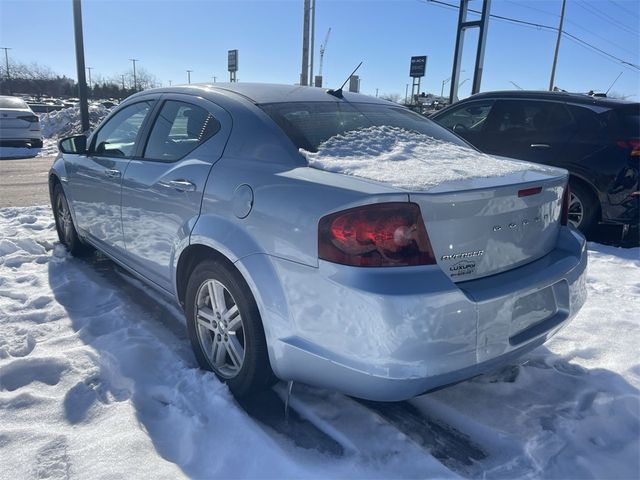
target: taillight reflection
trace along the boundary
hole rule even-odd
[[[569,211],[570,201],[571,194],[569,185],[567,183],[563,196],[561,215],[561,225],[566,226],[568,225],[568,215]]]
[[[435,257],[418,205],[413,203],[384,203],[358,207],[329,215],[322,218],[319,223],[319,258],[328,261],[345,265],[378,267],[383,266],[402,266],[436,264]]]

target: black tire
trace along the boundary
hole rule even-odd
[[[42,148],[43,146],[43,140],[41,139],[35,139],[31,141],[31,148]]]
[[[219,379],[227,384],[231,392],[238,398],[247,396],[270,387],[276,380],[269,361],[265,336],[259,311],[251,291],[239,272],[221,262],[213,260],[204,260],[196,266],[189,278],[185,298],[186,302],[185,309],[188,335],[198,363],[204,369],[213,371]],[[220,335],[209,329],[198,326],[198,302],[202,303],[205,296],[203,307],[207,308],[211,304],[210,297],[204,289],[210,280],[218,282],[226,289],[225,296],[227,304],[233,303],[237,306],[242,325],[242,342],[244,350],[244,356],[241,367],[237,372],[230,374],[218,369],[205,351],[203,344],[209,341],[215,342],[215,336],[220,343]],[[221,328],[222,317],[217,315],[217,329]],[[232,359],[229,353],[225,353],[225,361]]]
[[[570,222],[574,217],[574,222],[572,222],[577,229],[586,234],[591,231],[598,221],[600,209],[598,200],[592,192],[581,183],[574,180],[570,180],[570,186],[571,194],[576,197],[578,203],[571,204],[569,211],[569,218]],[[582,207],[582,215],[580,221],[576,221],[577,217],[576,211],[580,204]]]
[[[79,238],[70,212],[67,200],[61,185],[57,183],[54,188],[53,195],[53,210],[56,228],[59,240],[68,250],[73,256],[83,256],[93,250]]]

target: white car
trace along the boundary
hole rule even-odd
[[[20,98],[11,96],[0,96],[0,145],[20,147],[27,146],[33,148],[42,148],[43,144],[43,139],[40,127],[39,117],[34,113],[24,100]]]

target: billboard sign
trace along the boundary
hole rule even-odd
[[[229,50],[228,53],[228,71],[230,72],[234,72],[238,71],[238,51],[239,50],[235,49],[233,50]]]
[[[410,77],[414,78],[423,77],[425,76],[427,60],[427,56],[411,56],[410,71]]]

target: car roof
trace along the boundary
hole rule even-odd
[[[505,91],[495,91],[478,93],[469,97],[463,101],[483,99],[528,99],[551,100],[591,105],[598,105],[613,108],[638,103],[623,100],[605,97],[600,97],[579,93],[540,91],[515,90],[509,90]]]
[[[339,102],[343,100],[329,94],[325,88],[305,86],[261,83],[236,83],[218,83],[192,84],[152,89],[143,92],[168,93],[196,93],[206,98],[208,92],[219,92],[236,94],[256,104],[261,104],[291,102]],[[390,102],[370,96],[343,91],[344,100],[349,102],[390,104]]]

